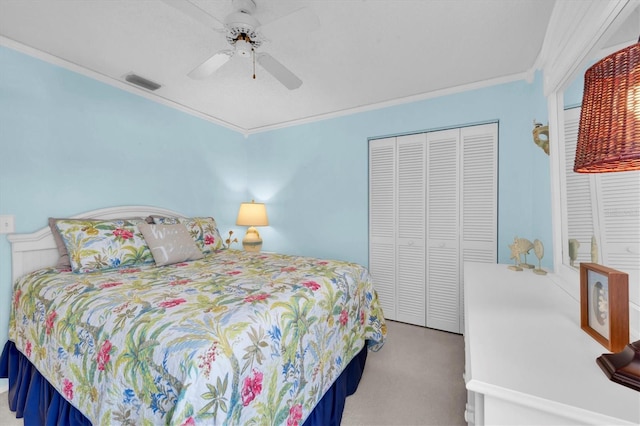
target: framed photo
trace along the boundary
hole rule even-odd
[[[628,274],[594,263],[580,263],[580,295],[581,317],[581,328],[611,352],[621,351],[629,342],[629,312],[628,289]]]

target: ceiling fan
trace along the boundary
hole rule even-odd
[[[257,6],[254,0],[232,0],[233,12],[226,16],[223,22],[212,16],[189,0],[162,0],[168,4],[217,31],[224,33],[230,48],[219,51],[189,72],[188,76],[194,79],[202,79],[210,76],[232,58],[237,57],[252,59],[254,66],[254,73],[253,77],[255,80],[255,65],[256,61],[269,73],[291,91],[301,86],[302,80],[267,52],[256,52],[266,39],[264,33],[275,24],[284,25],[288,24],[289,30],[294,26],[303,25],[307,31],[320,24],[316,16],[306,8],[298,9],[265,25],[261,24],[259,20],[254,16]]]

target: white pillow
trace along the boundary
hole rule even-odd
[[[203,254],[198,247],[184,224],[179,224],[159,225],[142,223],[138,225],[140,231],[143,235],[150,249],[157,266],[160,266],[203,258]]]

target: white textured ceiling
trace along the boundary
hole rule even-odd
[[[274,56],[304,81],[297,90],[288,90],[258,66],[257,78],[253,81],[251,60],[235,57],[208,79],[192,80],[186,74],[217,51],[228,48],[224,35],[163,1],[155,0],[0,0],[0,33],[5,39],[46,53],[111,79],[123,81],[123,76],[132,72],[161,84],[155,95],[245,132],[252,132],[356,109],[376,106],[488,80],[522,77],[534,71],[553,6],[554,0],[258,0],[255,15],[269,30],[269,40],[258,49]],[[190,0],[217,20],[223,20],[233,9],[231,0]],[[319,19],[319,26],[310,32],[305,29],[305,21],[287,20],[286,15],[303,7]]]

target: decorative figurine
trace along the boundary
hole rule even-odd
[[[595,236],[592,236],[591,243],[591,262],[594,263],[598,263],[598,247],[597,242]]]
[[[511,249],[511,254],[510,259],[514,259],[514,265],[512,265],[508,266],[508,269],[515,271],[522,271],[523,269],[519,266],[518,266],[520,259],[520,255],[518,243],[518,239],[516,236],[514,239],[514,243],[507,246]]]
[[[235,238],[232,239],[233,231],[231,230],[230,229],[228,238],[224,241],[224,247],[228,249],[231,245],[233,243],[237,243],[239,239]]]
[[[575,260],[577,259],[578,255],[578,249],[580,245],[579,241],[576,239],[569,239],[569,250],[570,266],[575,267]]]
[[[538,268],[534,269],[533,272],[539,275],[546,275],[547,273],[546,271],[541,268],[541,259],[543,258],[544,254],[544,249],[543,245],[541,241],[537,239],[535,239],[533,243],[534,248],[534,252],[536,256],[538,259]]]
[[[549,129],[548,125],[543,126],[541,123],[537,123],[534,118],[534,128],[532,132],[533,136],[534,143],[542,149],[549,156]]]
[[[524,255],[524,263],[520,263],[519,266],[523,268],[530,269],[534,269],[534,265],[528,264],[526,257],[530,250],[534,248],[534,246],[532,242],[524,238],[516,238],[516,242],[518,249],[519,254]]]

